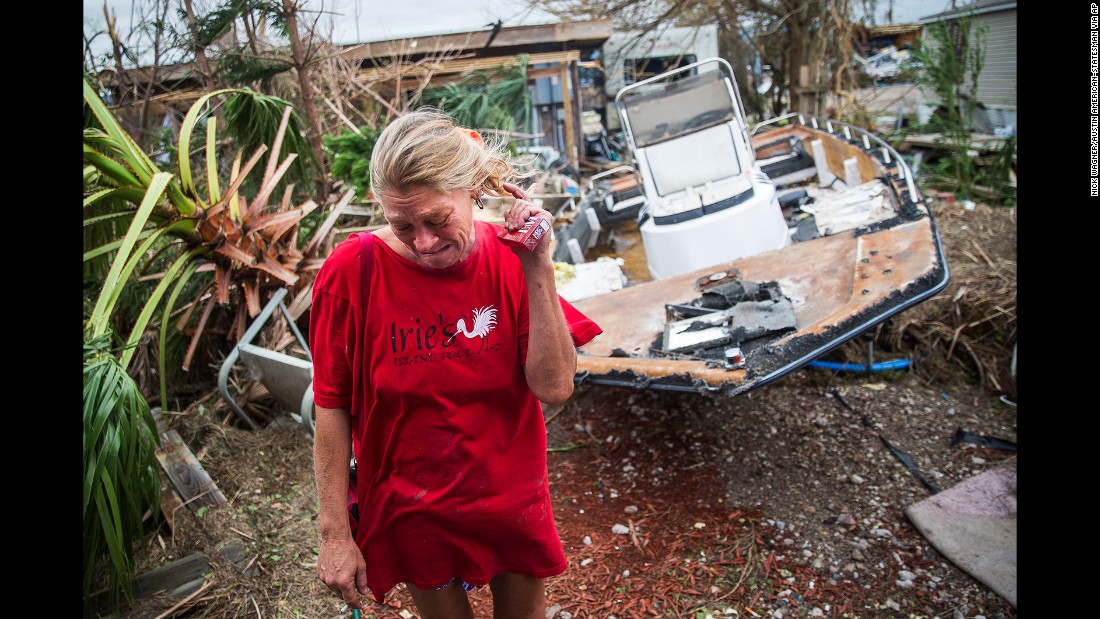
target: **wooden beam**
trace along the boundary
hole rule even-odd
[[[170,532],[174,538],[175,532],[175,516],[178,512],[178,508],[183,507],[183,502],[178,493],[173,489],[171,484],[164,484],[161,490],[161,502],[160,506],[161,512],[167,522]]]
[[[578,167],[576,141],[574,133],[574,126],[572,92],[570,85],[571,77],[568,64],[563,62],[559,67],[560,71],[560,86],[562,90],[562,98],[564,113],[564,125],[565,151],[566,157],[576,171]]]
[[[528,70],[527,77],[530,80],[542,78],[551,78],[556,77],[559,73],[559,67],[544,67],[542,68]]]
[[[653,358],[607,357],[584,355],[578,355],[577,373],[582,373],[587,371],[597,375],[606,375],[613,371],[628,372],[653,378],[677,376],[687,376],[704,380],[709,386],[716,387],[727,383],[734,384],[744,382],[747,373],[744,369],[730,370],[709,367],[703,360],[669,360]]]
[[[227,503],[225,496],[213,481],[175,430],[168,430],[161,434],[161,445],[156,454],[159,463],[179,493],[184,503],[195,513],[201,506],[213,506]]]
[[[207,555],[197,552],[140,576],[133,581],[133,590],[135,599],[140,599],[156,593],[163,591],[174,597],[185,596],[198,589],[202,584],[205,574],[211,571]]]
[[[204,553],[198,552],[131,579],[131,586],[134,600],[137,601],[158,593],[165,592],[172,597],[180,597],[188,595],[202,586],[204,575],[211,571],[208,558]],[[105,608],[108,600],[106,591],[101,591],[94,595],[89,602],[89,608],[94,612]],[[119,604],[126,607],[124,598]]]
[[[181,597],[189,595],[198,590],[204,583],[207,575],[213,570],[206,555],[201,552],[196,552],[156,569],[134,577],[130,582],[135,602],[162,592],[171,597]],[[246,577],[254,577],[257,573],[256,565],[250,565],[247,551],[241,541],[235,539],[220,546],[217,551],[218,555],[230,562]],[[88,604],[93,610],[105,607],[107,600],[106,591],[96,594]]]
[[[491,29],[470,32],[434,35],[371,42],[346,46],[341,56],[349,60],[364,60],[378,58],[401,57],[413,54],[453,53],[458,51],[483,49],[489,40]],[[600,46],[612,33],[612,19],[598,19],[582,22],[570,22],[524,26],[503,27],[493,40],[488,49],[556,43],[585,42]]]
[[[579,75],[578,60],[571,60],[568,62],[571,78],[571,87],[570,91],[573,101],[573,130],[575,143],[577,146],[577,154],[578,164],[573,168],[579,172],[579,162],[585,159],[585,142],[583,137],[581,88]]]
[[[516,64],[520,61],[518,55],[478,58],[468,58],[431,63],[411,64],[402,68],[402,75],[414,77],[430,74],[434,77],[466,72],[491,70]],[[529,54],[528,65],[562,62],[579,59],[580,52],[576,50]],[[395,69],[391,66],[385,67],[370,67],[359,70],[356,75],[356,79],[362,81],[381,81],[392,80]]]

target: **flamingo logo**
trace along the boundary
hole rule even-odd
[[[460,333],[469,339],[474,337],[478,337],[482,339],[481,346],[478,351],[480,354],[488,345],[487,334],[495,327],[497,320],[496,316],[497,310],[492,306],[473,309],[472,327],[468,330],[464,319],[459,319],[456,325],[457,331],[448,339],[447,344],[453,341]]]

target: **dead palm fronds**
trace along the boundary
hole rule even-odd
[[[171,313],[177,305],[193,304],[180,323],[181,331],[192,317],[199,319],[191,334],[189,351],[193,352],[216,305],[230,310],[228,339],[238,336],[239,326],[258,313],[269,292],[280,286],[299,287],[299,268],[307,256],[298,248],[298,223],[318,206],[311,198],[294,206],[289,186],[276,201],[272,195],[297,156],[294,152],[278,160],[292,108],[284,103],[280,124],[273,145],[261,145],[244,161],[244,153],[238,153],[230,166],[225,189],[219,177],[216,125],[207,108],[213,101],[233,96],[262,97],[247,90],[225,89],[203,96],[190,109],[181,126],[179,143],[180,161],[178,176],[159,170],[121,128],[86,82],[85,99],[101,128],[85,129],[85,161],[88,166],[85,208],[109,198],[123,202],[110,216],[129,219],[133,239],[124,247],[120,238],[86,250],[85,261],[126,253],[117,272],[103,283],[106,292],[88,320],[101,332],[109,322],[121,289],[137,279],[158,281],[130,331],[120,358],[126,367],[145,329],[153,322],[155,311],[161,309],[161,353]],[[205,151],[205,175],[192,170],[192,136],[205,123],[205,144],[194,150]],[[248,198],[241,191],[242,183],[259,168],[263,172],[255,195]],[[137,196],[145,197],[156,187],[161,195],[151,196],[143,210],[132,208]],[[212,271],[201,283],[196,274]],[[183,360],[185,369],[191,362],[190,355]],[[86,227],[96,224],[86,218]]]
[[[179,173],[165,172],[143,151],[84,80],[85,121],[95,120],[83,130],[85,263],[103,263],[100,268],[85,268],[94,279],[85,281],[84,350],[84,471],[83,475],[84,591],[86,605],[97,568],[105,557],[110,603],[115,608],[121,596],[129,598],[133,543],[142,533],[145,512],[156,513],[159,500],[159,478],[154,453],[158,437],[148,402],[129,371],[152,372],[148,356],[136,354],[158,316],[160,329],[158,360],[162,406],[167,402],[165,343],[170,326],[191,332],[184,367],[189,365],[217,305],[227,309],[231,327],[221,333],[231,340],[240,336],[248,317],[258,314],[266,296],[273,288],[303,286],[299,270],[307,255],[298,249],[298,223],[318,206],[310,198],[295,207],[289,186],[277,201],[271,199],[296,154],[278,158],[292,108],[286,103],[273,145],[257,148],[242,164],[244,153],[235,155],[223,191],[216,137],[216,125],[206,106],[227,96],[263,96],[246,90],[219,90],[199,98],[184,119],[179,135]],[[192,134],[205,122],[205,176],[192,172]],[[247,198],[240,187],[257,166],[264,170],[255,194]],[[133,316],[117,311],[125,292],[135,294],[141,309]],[[122,348],[115,347],[115,333],[122,334]],[[176,304],[186,308],[175,321]]]

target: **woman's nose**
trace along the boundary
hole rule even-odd
[[[429,251],[434,245],[438,237],[429,230],[425,228],[418,231],[414,239],[414,245],[417,251]]]

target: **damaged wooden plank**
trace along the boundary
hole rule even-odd
[[[255,562],[251,560],[250,556],[243,543],[239,540],[235,539],[221,545],[218,549],[219,556],[233,564],[235,568],[247,577],[254,577],[258,572]]]
[[[207,555],[197,552],[146,573],[139,575],[131,580],[131,585],[134,602],[162,592],[173,597],[180,597],[188,595],[201,587],[206,576],[211,570]],[[89,603],[89,609],[105,609],[108,602],[106,590],[95,595]]]
[[[175,518],[179,508],[183,506],[183,502],[179,495],[173,488],[171,482],[163,483],[161,489],[161,497],[160,510],[169,528],[171,534],[175,536]]]
[[[161,445],[156,454],[159,463],[187,506],[195,513],[201,506],[213,506],[227,503],[224,495],[207,473],[175,430],[169,430],[161,434]]]
[[[652,378],[686,375],[703,380],[709,385],[717,387],[725,383],[740,383],[746,379],[746,370],[727,370],[708,366],[706,362],[698,360],[671,360],[651,358],[621,357],[603,357],[587,355],[578,355],[578,373],[590,372],[597,375],[607,374],[613,372],[631,372],[639,376],[646,376]]]

